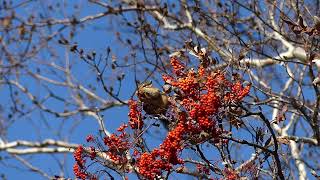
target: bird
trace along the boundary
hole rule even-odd
[[[143,83],[139,85],[138,84],[137,96],[139,100],[143,103],[143,110],[148,114],[153,115],[157,115],[165,114],[168,108],[169,104],[169,99],[167,95],[163,92],[157,88],[153,86],[151,81]]]

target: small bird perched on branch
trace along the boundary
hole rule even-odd
[[[163,92],[159,90],[159,89],[152,86],[152,82],[146,82],[144,83],[143,83],[138,86],[137,95],[139,99],[143,104],[143,110],[148,114],[152,115],[159,114],[163,114],[167,111],[169,103],[168,96]]]

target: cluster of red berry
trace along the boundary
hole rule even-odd
[[[240,178],[237,172],[236,172],[232,169],[225,168],[223,172],[224,176],[226,180],[236,180],[240,179]]]
[[[183,123],[179,123],[176,128],[169,132],[166,138],[159,148],[155,148],[151,153],[144,153],[139,157],[137,159],[137,167],[141,175],[148,179],[153,179],[160,175],[163,171],[168,171],[172,169],[173,165],[179,164],[183,164],[183,160],[179,158],[179,152],[183,149],[182,144],[183,136],[181,136],[185,133],[183,132],[185,129]]]
[[[177,57],[173,56],[174,57],[171,57],[170,61],[171,65],[173,68],[174,75],[175,74],[181,76],[184,74],[185,66],[181,63]]]
[[[225,101],[229,102],[230,101],[238,101],[236,102],[240,101],[249,93],[250,89],[250,85],[247,86],[243,88],[240,81],[237,81],[237,82],[233,84],[231,88],[231,92],[228,93],[225,97]]]
[[[75,174],[77,178],[82,179],[86,179],[88,175],[85,171],[84,168],[85,170],[85,160],[83,159],[84,151],[83,146],[78,146],[78,148],[76,149],[74,153],[74,157],[76,162],[74,165],[73,169],[74,173]]]
[[[126,153],[127,153],[131,146],[131,144],[129,140],[129,136],[125,131],[127,125],[122,125],[117,129],[120,133],[119,135],[115,134],[113,134],[109,136],[104,137],[104,143],[108,148],[106,152],[106,153],[112,161],[116,164],[127,164],[128,160],[127,159]]]
[[[156,176],[161,174],[161,170],[165,170],[169,171],[172,167],[169,163],[160,158],[159,157],[159,151],[158,149],[154,149],[151,153],[146,153],[146,152],[142,154],[137,162],[136,166],[139,171],[139,175],[140,174],[147,179],[154,179]]]
[[[129,103],[129,111],[128,115],[129,119],[129,124],[132,129],[139,129],[141,130],[144,124],[142,120],[141,108],[139,108],[137,102],[133,100],[129,100],[128,105]]]
[[[171,64],[173,68],[174,75],[163,75],[164,81],[171,86],[180,90],[180,99],[171,104],[174,106],[179,104],[179,110],[180,114],[177,119],[178,122],[176,127],[169,132],[166,138],[159,148],[154,150],[149,154],[145,154],[138,159],[139,173],[148,179],[152,179],[161,174],[162,170],[177,164],[183,164],[183,161],[179,157],[179,153],[183,150],[184,146],[183,143],[186,143],[194,137],[202,133],[208,134],[207,139],[205,140],[214,139],[223,131],[216,127],[216,123],[213,116],[218,112],[225,99],[236,101],[242,100],[249,92],[250,86],[245,87],[243,88],[240,83],[233,84],[225,78],[225,75],[221,72],[212,73],[211,71],[200,66],[197,72],[192,69],[188,69],[174,56],[171,60]],[[167,164],[164,168],[157,165],[159,159],[163,160],[161,164]],[[193,138],[198,140],[200,142],[204,142],[204,140],[200,138]],[[230,93],[225,93],[229,91]]]
[[[225,78],[225,74],[219,71],[215,72],[200,65],[197,70],[189,69],[179,61],[177,57],[172,57],[170,62],[173,68],[173,75],[163,75],[163,80],[175,90],[176,96],[170,100],[170,112],[174,118],[174,124],[161,145],[150,152],[146,152],[139,144],[124,131],[129,126],[125,124],[118,128],[119,135],[113,134],[104,138],[104,144],[107,148],[105,152],[114,163],[120,165],[124,165],[130,163],[127,158],[127,154],[133,150],[132,157],[136,159],[135,163],[131,164],[140,175],[147,179],[154,179],[165,171],[171,171],[175,165],[179,165],[183,166],[184,162],[180,157],[181,152],[189,145],[202,143],[211,140],[214,142],[221,142],[218,137],[223,131],[216,126],[216,116],[219,111],[230,102],[239,102],[249,93],[250,85],[243,87],[240,81],[233,83]],[[137,101],[129,100],[129,125],[134,132],[142,133],[143,127],[142,110]],[[75,170],[76,177],[83,178],[86,174],[81,170],[84,165],[80,149],[75,152],[75,157],[77,166]],[[202,173],[209,175],[210,171],[205,167],[199,167]],[[90,158],[94,160],[96,150],[91,148]],[[86,141],[90,142],[94,141],[94,137],[88,137]],[[169,97],[171,92],[167,92]],[[200,136],[205,133],[205,136]]]

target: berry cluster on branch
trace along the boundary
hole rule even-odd
[[[129,163],[140,176],[146,179],[154,179],[161,176],[166,172],[170,172],[178,166],[184,167],[185,161],[180,157],[181,153],[184,149],[193,145],[201,144],[209,141],[215,143],[222,142],[219,136],[225,131],[218,127],[216,116],[224,107],[231,103],[240,103],[250,90],[250,85],[243,87],[240,80],[233,82],[227,79],[225,73],[218,71],[214,72],[200,64],[197,69],[187,68],[177,57],[173,57],[169,60],[173,69],[173,74],[165,74],[162,76],[164,81],[174,92],[169,91],[163,92],[155,88],[150,84],[144,84],[139,87],[137,95],[139,100],[130,100],[129,103],[128,125],[124,125],[117,129],[120,134],[113,134],[104,138],[104,142],[105,150],[99,150],[105,153],[112,161],[115,165],[125,165]],[[160,114],[173,117],[171,123],[172,125],[164,140],[158,147],[148,152],[141,143],[138,143],[137,138],[142,138],[145,126],[143,120],[143,110],[145,114],[154,115]],[[87,156],[94,160],[94,155],[87,155],[78,149],[75,153],[76,165],[83,169],[83,157]],[[87,172],[80,171],[75,168],[75,173],[77,177],[84,179]],[[140,137],[132,136],[125,131],[129,126],[132,132],[140,133]],[[200,173],[210,174],[209,170],[202,167]],[[128,158],[128,153],[135,161],[131,162]],[[152,107],[153,111],[149,111],[145,106]],[[91,149],[96,153],[97,149]],[[91,136],[88,140],[93,141]]]

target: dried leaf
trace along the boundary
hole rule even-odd
[[[310,36],[312,36],[314,34],[315,30],[314,28],[308,28],[308,26],[304,32]]]
[[[300,26],[301,27],[304,29],[307,28],[307,27],[304,22],[303,18],[300,16],[299,15],[298,23]]]
[[[238,129],[243,125],[243,122],[235,118],[233,118],[229,120],[230,124]]]

